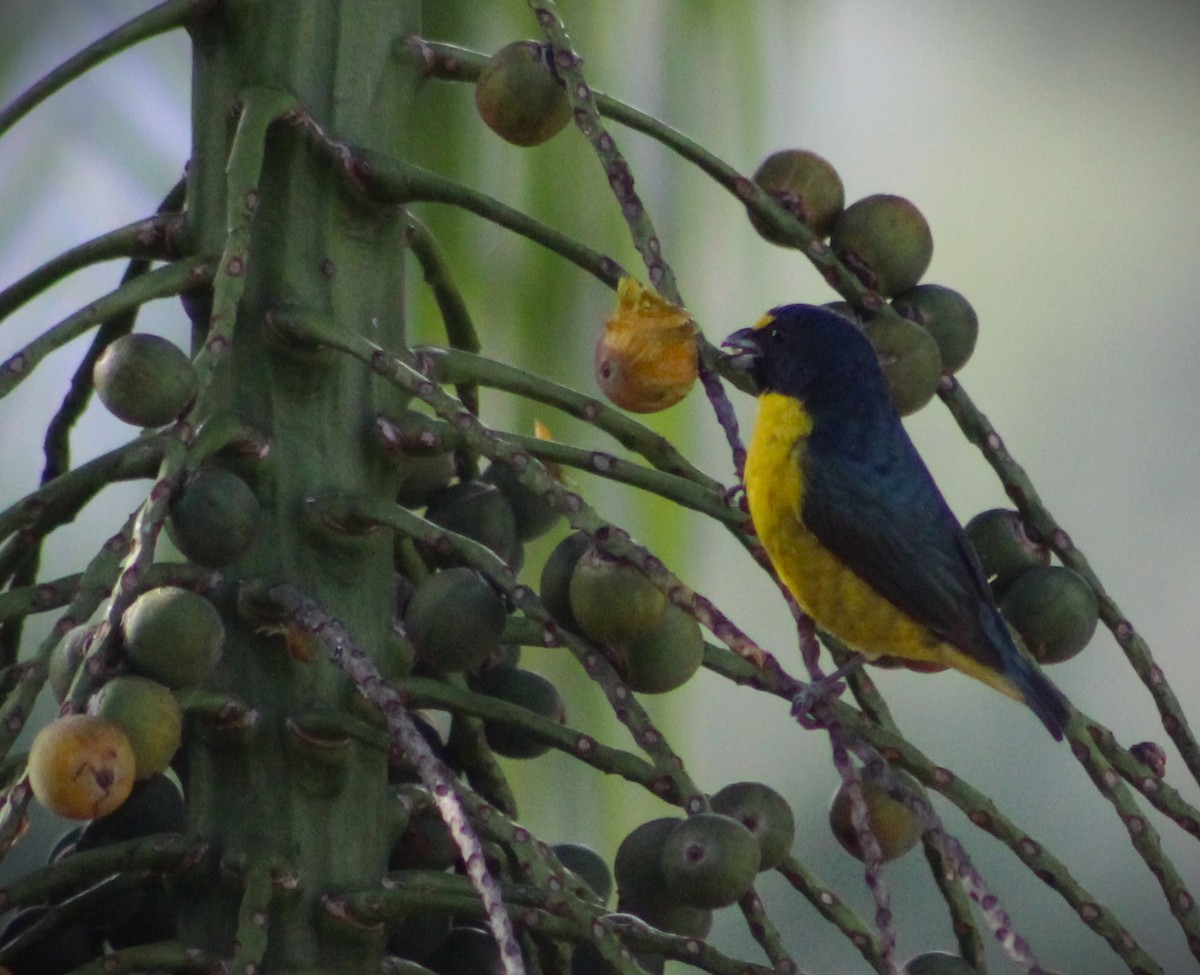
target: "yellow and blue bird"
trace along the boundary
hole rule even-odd
[[[1065,697],[1016,646],[997,608],[978,558],[895,412],[872,344],[852,322],[824,308],[795,304],[775,308],[752,326],[727,337],[731,366],[748,374],[759,390],[758,414],[748,449],[744,478],[750,516],[779,577],[818,626],[870,660],[884,656],[954,668],[1028,705],[1058,740],[1071,713]]]

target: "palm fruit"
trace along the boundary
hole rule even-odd
[[[241,478],[229,471],[216,466],[205,466],[189,474],[171,502],[167,528],[169,537],[183,555],[192,562],[208,568],[223,568],[245,555],[254,543],[260,527],[261,509],[253,492]]]
[[[220,615],[209,601],[193,592],[165,585],[142,593],[125,612],[122,618],[123,652],[138,671],[174,689],[202,684],[214,670],[221,656],[225,638],[224,627]]]
[[[929,226],[921,212],[906,198],[887,194],[877,194],[860,199],[845,209],[837,219],[831,233],[830,245],[837,255],[863,282],[865,286],[885,296],[892,296],[913,288],[927,269],[932,258],[933,242]]]
[[[503,494],[495,485],[481,481],[471,480],[450,485],[437,493],[430,501],[424,517],[443,528],[474,540],[492,550],[510,567],[518,568],[523,554],[517,532],[516,518],[511,506]],[[450,564],[449,559],[431,546],[423,546],[422,550],[431,564],[438,566]]]
[[[886,380],[894,407],[901,416],[910,415],[925,406],[935,395],[942,372],[942,364],[937,344],[929,334],[918,325],[893,316],[874,315],[864,324],[864,331],[874,348]]]
[[[760,848],[754,835],[738,820],[716,813],[704,813],[691,816],[677,825],[666,838],[659,858],[667,890],[681,902],[693,907],[713,909],[735,903],[751,889],[760,865]]]
[[[684,905],[668,890],[661,862],[662,849],[668,837],[683,820],[676,817],[664,817],[643,823],[628,834],[619,845],[614,862],[613,871],[618,891],[618,912],[634,914],[653,926],[665,931],[690,937],[703,938],[713,923],[711,910]]]
[[[1001,597],[999,606],[1006,620],[1016,630],[1029,653],[1041,664],[1062,663],[1078,654],[1090,641],[1098,623],[1098,603],[1095,593],[1083,578],[1072,570],[1061,566],[1039,566],[1029,569],[1017,576]]]
[[[406,508],[418,508],[428,505],[435,495],[446,487],[454,476],[455,466],[453,453],[447,452],[438,454],[407,457],[402,470],[403,475],[397,494],[397,503]]]
[[[863,317],[859,310],[848,302],[839,300],[823,304],[821,307],[833,312],[843,318],[860,328],[863,326]]]
[[[487,670],[470,683],[474,691],[524,708],[544,718],[561,723],[565,721],[565,704],[555,685],[543,676],[531,671],[516,669]],[[513,758],[532,758],[544,754],[550,746],[531,736],[518,726],[501,721],[485,720],[482,724],[489,747],[498,754]]]
[[[475,100],[478,113],[485,123],[502,138],[516,146],[529,147],[544,143],[562,130],[571,119],[572,111],[565,89],[552,68],[552,53],[546,46],[530,40],[512,42],[496,52],[484,67],[476,83]]]
[[[584,941],[575,945],[571,954],[570,975],[618,975],[618,969],[606,960],[594,942]],[[633,958],[639,970],[647,975],[663,975],[665,968],[665,956],[660,954],[634,953]]]
[[[501,965],[498,946],[490,933],[480,928],[468,927],[452,927],[439,947],[424,961],[425,967],[439,975],[502,975],[503,969]]]
[[[595,347],[594,364],[597,383],[610,401],[621,408],[638,413],[658,412],[676,404],[685,397],[695,383],[699,367],[695,337],[698,329],[690,312],[665,300],[630,277],[622,277],[618,284],[618,302],[616,311],[606,322]]]
[[[183,798],[177,785],[165,774],[157,773],[135,783],[126,801],[114,811],[93,820],[84,827],[76,842],[76,852],[83,852],[131,839],[162,833],[182,833],[186,827],[186,816]]]
[[[616,644],[632,641],[652,630],[662,618],[667,605],[666,595],[634,566],[616,559],[593,546],[577,562],[569,583],[569,598],[572,613],[582,632],[598,641]]]
[[[448,828],[435,809],[416,813],[411,817],[405,830],[389,855],[388,866],[389,870],[446,870],[459,860],[459,850]]]
[[[615,664],[623,680],[632,691],[650,694],[663,693],[676,689],[688,681],[700,667],[704,651],[704,641],[700,627],[696,620],[676,605],[667,603],[659,620],[650,630],[626,643],[615,646]]]
[[[1051,558],[1048,547],[1031,539],[1018,512],[1010,509],[997,508],[983,511],[971,518],[965,526],[965,530],[987,576],[1001,589],[1027,569],[1048,564]]]
[[[584,881],[602,903],[606,903],[612,892],[613,878],[607,864],[599,854],[585,845],[573,843],[562,843],[551,846],[552,851],[561,863]]]
[[[570,606],[569,587],[575,567],[581,557],[591,546],[590,538],[580,530],[568,535],[557,544],[544,564],[540,577],[539,589],[540,597],[545,607],[558,623],[572,630],[579,628]]]
[[[760,852],[759,872],[774,869],[790,852],[795,832],[794,815],[787,801],[777,791],[762,783],[749,781],[728,784],[711,797],[710,806],[713,811],[737,820],[756,838]]]
[[[58,815],[72,819],[90,819],[107,814],[121,805],[129,795],[135,780],[135,761],[132,748],[124,732],[115,722],[92,715],[75,714],[59,718],[42,728],[33,741],[28,760],[28,773],[33,793],[42,805]]]
[[[388,925],[387,954],[411,961],[422,962],[432,954],[445,939],[451,927],[452,916],[448,913],[427,907],[406,914],[395,923]]]
[[[124,730],[133,749],[136,765],[136,777],[140,780],[166,769],[181,743],[182,712],[174,694],[164,685],[148,678],[137,676],[119,676],[108,681],[93,695],[88,704],[88,712],[113,721]]]
[[[921,284],[896,296],[892,301],[892,306],[900,315],[919,324],[933,337],[938,346],[944,372],[953,374],[964,366],[973,352],[977,341],[979,324],[976,312],[964,296],[951,288],[935,284]]]
[[[923,831],[920,819],[900,798],[894,798],[879,780],[864,769],[861,779],[862,792],[867,809],[868,824],[880,848],[882,862],[889,862],[905,854],[915,846]],[[860,861],[864,859],[858,835],[851,821],[851,800],[844,782],[835,793],[829,810],[829,822],[834,835],[845,850]],[[914,792],[920,792],[920,786],[906,774],[893,770],[892,774],[898,777]]]
[[[787,149],[772,153],[759,166],[752,179],[765,192],[803,223],[818,237],[826,237],[844,206],[844,188],[840,177],[832,165],[816,153],[807,150]],[[756,231],[769,242],[783,246],[793,246],[751,210],[749,218]]]
[[[162,879],[156,878],[150,882],[149,888],[143,897],[140,908],[128,919],[105,932],[106,941],[116,951],[136,946],[174,940],[178,935],[178,913]]]
[[[529,541],[542,536],[557,524],[562,514],[551,506],[545,498],[523,483],[513,466],[502,463],[492,463],[484,473],[483,480],[496,486],[505,497],[514,513],[517,535],[519,541]]]
[[[72,628],[56,645],[50,656],[47,679],[56,700],[60,704],[66,699],[71,684],[82,661],[96,627],[88,624],[81,624]]]
[[[134,333],[121,336],[108,345],[93,367],[93,383],[99,399],[114,416],[128,423],[144,427],[157,427],[174,421],[188,407],[195,395],[197,379],[193,364],[184,352],[168,340],[152,334]]]
[[[978,975],[977,969],[959,956],[943,952],[927,952],[913,958],[906,963],[903,970],[905,975]]]
[[[477,670],[498,646],[504,627],[506,613],[502,599],[482,575],[473,569],[460,567],[442,570],[430,576],[417,587],[405,609],[404,623],[407,634],[421,660],[433,668],[443,672]]]

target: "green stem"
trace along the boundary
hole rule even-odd
[[[17,121],[43,101],[69,83],[109,58],[147,39],[187,25],[195,19],[204,16],[219,5],[219,0],[169,0],[123,24],[62,63],[25,91],[0,112],[0,135],[4,134]]]
[[[121,530],[107,541],[90,561],[67,611],[59,617],[54,626],[40,644],[23,670],[17,687],[0,704],[0,755],[7,756],[20,733],[46,680],[50,656],[59,640],[76,625],[88,619],[111,590],[119,571],[121,560],[128,550],[135,516],[130,516]],[[0,850],[6,849],[3,837],[12,826],[13,802],[0,809]],[[81,665],[74,683],[80,685],[86,683],[86,667]],[[98,649],[94,645],[88,653]]]
[[[344,626],[292,587],[281,585],[270,588],[266,597],[278,606],[288,620],[323,643],[332,659],[351,679],[359,693],[384,715],[395,747],[414,762],[423,783],[432,796],[439,814],[453,837],[474,887],[483,903],[491,932],[499,946],[504,975],[524,975],[511,922],[505,910],[498,883],[490,871],[479,838],[467,815],[461,789],[456,791],[452,774],[434,754],[414,724],[400,694],[384,681],[367,654],[351,640]]]
[[[522,729],[530,738],[554,748],[606,774],[614,775],[652,790],[661,784],[661,775],[652,764],[630,753],[601,744],[589,735],[568,726],[543,717],[517,705],[455,687],[434,679],[410,677],[396,681],[395,686],[408,698],[412,708],[433,708],[493,721],[501,721]],[[372,521],[402,530],[401,523],[411,533],[419,529],[420,535],[428,540],[450,541],[465,554],[471,551],[471,540],[458,536],[450,540],[449,534],[426,522],[433,530],[411,524],[408,517],[387,517],[380,511],[381,517]],[[485,561],[478,552],[473,552],[480,561]]]
[[[600,745],[592,737],[509,705],[479,695],[471,710],[482,717],[509,715],[540,740],[609,773],[643,784],[666,800],[678,802],[699,792],[677,765],[677,760],[637,702],[619,682],[613,670],[594,648],[567,631],[558,630],[556,636],[582,661],[593,679],[602,682],[614,709],[655,763],[650,767],[626,753]],[[368,525],[382,525],[432,545],[449,545],[463,561],[487,575],[532,619],[543,627],[543,646],[551,638],[546,626],[554,623],[539,599],[526,586],[519,585],[514,574],[497,554],[473,540],[446,530],[394,504],[352,499],[324,498],[315,500],[309,510],[328,524],[341,525],[352,532]],[[445,694],[452,689],[438,682],[429,682],[424,691]],[[673,787],[667,795],[664,775]],[[398,684],[409,688],[414,678]],[[443,697],[443,707],[451,704]]]
[[[727,502],[724,489],[713,490],[692,480],[620,459],[607,452],[590,450],[559,442],[503,431],[500,435],[509,443],[546,463],[571,467],[616,482],[626,484],[657,495],[735,527],[746,524],[747,516],[740,508]],[[421,435],[435,438],[448,451],[462,442],[456,428],[442,421],[430,420],[421,424]],[[376,420],[384,444],[400,458],[406,457],[401,428],[389,418],[381,416]]]
[[[105,319],[93,336],[91,344],[76,368],[67,393],[48,426],[44,441],[45,466],[41,477],[44,482],[66,471],[70,464],[70,433],[92,397],[94,366],[111,342],[133,330],[140,305],[125,314]],[[165,196],[154,219],[165,219],[170,222],[164,232],[164,250],[178,251],[177,241],[183,224],[183,216],[175,212],[182,207],[186,183],[182,179]],[[122,286],[146,274],[151,268],[151,256],[142,256],[130,261],[122,277]]]
[[[259,201],[258,183],[261,176],[268,129],[276,122],[296,109],[296,99],[288,93],[275,88],[260,87],[247,90],[242,97],[242,109],[230,149],[226,169],[226,241],[213,278],[213,299],[211,317],[203,346],[195,361],[199,391],[188,418],[204,418],[209,413],[216,386],[213,378],[231,348],[239,301],[245,288],[253,220]]]
[[[865,960],[883,975],[887,975],[888,969],[883,957],[879,941],[858,914],[835,893],[793,856],[788,855],[776,868],[781,875],[792,887],[809,901],[824,918],[834,924],[862,954]]]
[[[105,487],[118,482],[151,477],[164,456],[168,435],[155,435],[140,438],[108,452],[48,482],[0,513],[0,538],[5,538],[15,532],[30,533],[42,536],[74,518],[80,509]]]
[[[105,954],[94,960],[73,970],[71,975],[139,975],[146,972],[162,972],[183,975],[204,975],[220,967],[215,960],[193,946],[173,941],[165,941],[150,944],[140,945]]]
[[[7,907],[50,903],[115,873],[148,871],[161,872],[174,871],[199,856],[207,845],[194,837],[155,835],[117,843],[93,850],[76,853],[57,862],[25,874],[0,890],[0,902]]]
[[[258,971],[268,946],[268,927],[270,919],[270,907],[275,895],[270,864],[256,861],[248,867],[245,879],[245,887],[239,907],[233,954],[229,960],[226,970],[232,972],[253,972]]]
[[[406,225],[406,241],[417,258],[426,284],[432,293],[442,318],[449,345],[453,348],[472,353],[480,353],[481,344],[470,313],[460,291],[455,283],[436,240],[427,227],[409,214]],[[456,386],[457,396],[473,414],[478,415],[479,409],[477,383],[468,382]]]
[[[412,350],[431,379],[444,383],[456,383],[469,379],[489,388],[499,389],[551,406],[592,425],[613,437],[623,446],[641,455],[657,469],[691,480],[711,491],[725,493],[725,487],[690,463],[667,438],[601,401],[535,374],[493,360],[459,351],[427,346]]]
[[[529,239],[558,254],[613,288],[625,272],[613,259],[597,252],[492,197],[429,171],[375,151],[353,147],[334,140],[308,119],[304,130],[317,150],[340,169],[349,182],[374,201],[391,205],[402,205],[422,201],[446,203],[458,206]]]
[[[0,365],[0,397],[5,396],[24,380],[45,356],[110,318],[125,314],[149,301],[174,295],[209,280],[211,275],[210,266],[201,258],[186,258],[148,273],[123,285],[48,329]]]
[[[923,784],[944,796],[964,813],[974,825],[1003,842],[1040,879],[1063,898],[1088,927],[1104,938],[1116,954],[1133,970],[1161,973],[1161,968],[1132,938],[1116,916],[1074,878],[1067,867],[1038,841],[1021,829],[997,808],[993,802],[952,771],[933,762],[899,734],[870,722],[845,703],[835,700],[829,704],[834,720],[896,765],[908,771]],[[769,672],[757,670],[730,651],[706,646],[705,666],[739,683],[746,683],[790,701],[795,692],[793,687]],[[1068,730],[1073,735],[1078,726],[1073,720]]]
[[[183,217],[176,213],[160,213],[109,232],[61,253],[0,292],[0,322],[27,302],[74,272],[91,265],[123,257],[145,260],[171,261],[180,257],[177,242]]]
[[[593,94],[581,70],[582,60],[574,52],[564,24],[557,14],[552,0],[528,0],[552,50],[554,69],[562,81],[578,127],[595,151],[629,229],[632,240],[642,258],[650,282],[667,300],[677,305],[683,305],[673,271],[663,256],[661,244],[650,217],[634,188],[634,178],[615,141],[602,125]]]
[[[0,592],[0,621],[44,613],[68,605],[78,592],[84,580],[82,572],[62,578]],[[174,562],[154,564],[146,576],[147,589],[167,585],[188,588],[205,588],[215,578],[215,573],[191,563]]]
[[[1113,634],[1137,675],[1150,693],[1161,715],[1163,726],[1180,752],[1192,776],[1200,783],[1200,747],[1189,726],[1185,714],[1162,669],[1155,661],[1148,645],[1104,588],[1087,559],[1044,504],[1027,473],[1008,451],[1003,440],[983,413],[979,411],[956,378],[943,379],[939,394],[968,440],[981,451],[1029,526],[1055,553],[1065,565],[1081,575],[1096,594],[1102,620]]]

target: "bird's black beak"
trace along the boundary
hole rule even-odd
[[[741,329],[729,335],[722,343],[722,348],[728,350],[722,361],[727,378],[737,386],[749,392],[757,392],[759,385],[758,372],[762,351],[760,343],[761,336],[756,328],[751,327]]]
[[[760,349],[758,329],[754,327],[747,327],[734,332],[725,338],[721,347],[735,350],[734,355],[747,352],[757,353]]]

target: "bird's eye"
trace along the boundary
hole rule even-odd
[[[770,336],[771,340],[776,344],[782,343],[783,339],[783,334],[781,330],[776,329],[771,331]]]

